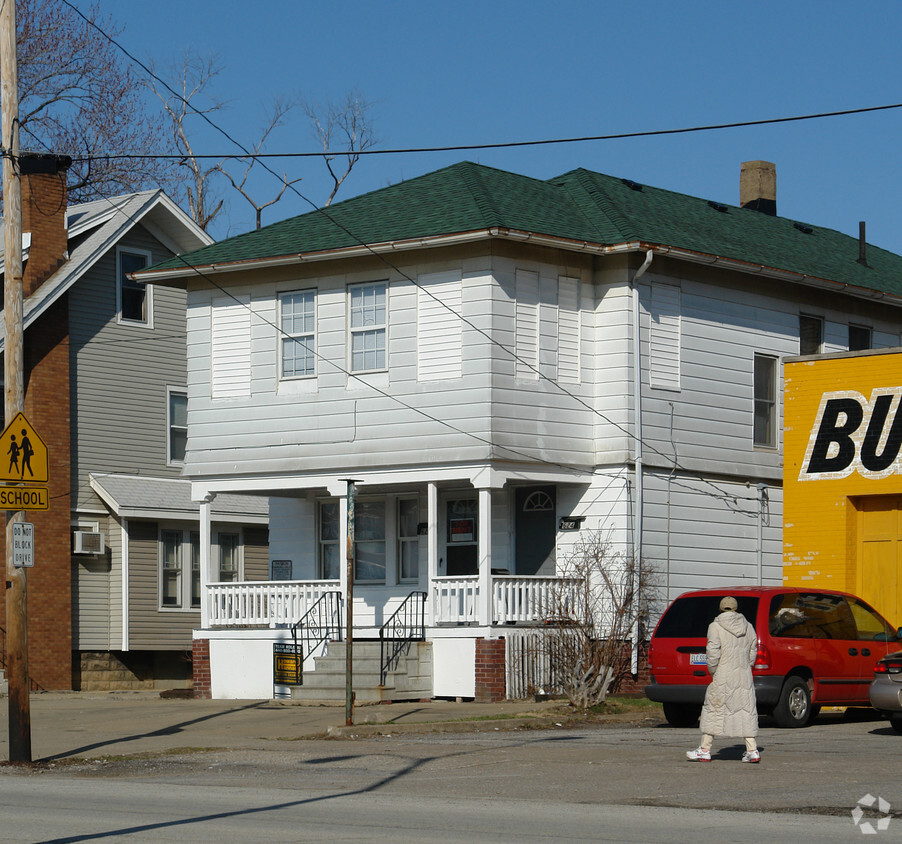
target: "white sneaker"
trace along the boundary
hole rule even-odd
[[[711,762],[711,754],[709,750],[700,747],[686,753],[687,758],[692,761]]]
[[[748,751],[744,752],[741,761],[745,763],[760,763],[760,753],[757,749],[753,751]]]

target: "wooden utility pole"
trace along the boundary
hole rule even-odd
[[[24,385],[23,288],[21,190],[19,171],[19,141],[15,1],[0,1],[0,125],[3,159],[4,245],[4,311],[5,333],[4,356],[5,394],[5,418],[8,422],[24,410]],[[6,518],[6,596],[7,664],[9,696],[9,760],[13,762],[32,762],[27,639],[27,569],[13,564],[13,523],[25,521],[25,511],[8,511]]]

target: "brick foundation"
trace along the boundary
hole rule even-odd
[[[506,667],[505,648],[505,638],[497,639],[476,639],[475,668],[475,701],[480,702],[495,702],[505,700],[506,693],[505,671]]]
[[[211,687],[210,654],[209,639],[195,639],[192,644],[193,682],[193,697],[197,699],[211,699]]]
[[[632,646],[628,642],[623,648],[621,659],[622,668],[618,673],[618,677],[614,682],[609,690],[609,694],[636,695],[644,694],[644,688],[650,681],[650,672],[648,666],[648,643],[643,643],[639,646],[638,659],[638,674],[634,675],[630,672],[632,653]]]

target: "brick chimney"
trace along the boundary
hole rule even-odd
[[[777,215],[776,196],[776,171],[775,164],[767,161],[749,161],[742,163],[740,179],[740,205],[773,216]]]
[[[72,160],[65,156],[23,153],[20,159],[22,207],[22,233],[30,235],[28,258],[23,271],[23,292],[26,299],[67,260],[67,239],[68,235],[66,223],[67,199],[67,172]]]

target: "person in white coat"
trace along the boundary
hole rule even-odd
[[[755,692],[751,668],[757,656],[757,635],[753,627],[739,611],[736,598],[726,596],[720,602],[720,613],[709,626],[707,636],[707,667],[713,681],[707,687],[700,720],[702,735],[700,746],[696,750],[688,751],[686,756],[693,761],[711,761],[711,748],[715,736],[745,738],[746,749],[742,757],[742,762],[755,763],[760,762],[760,754],[757,747],[758,721]]]

